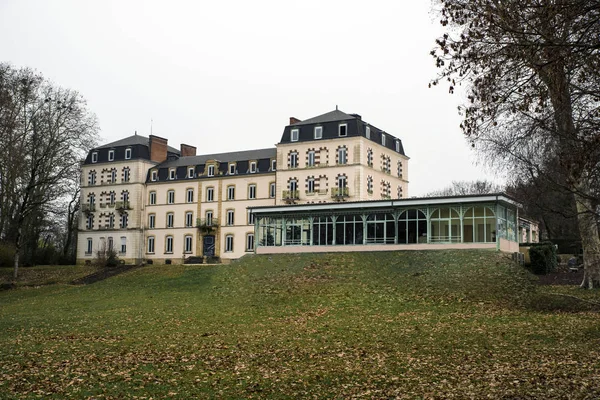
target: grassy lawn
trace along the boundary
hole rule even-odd
[[[60,283],[37,287],[30,286],[0,292],[0,398],[257,398],[556,398],[600,398],[600,317],[594,305],[551,293],[581,296],[600,303],[600,294],[581,292],[575,288],[538,287],[527,273],[512,265],[505,255],[482,251],[420,252],[261,256],[251,256],[229,266],[148,266],[91,285],[71,286]]]

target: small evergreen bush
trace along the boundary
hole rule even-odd
[[[555,246],[550,242],[545,242],[533,245],[529,249],[530,260],[531,264],[530,265],[531,271],[535,274],[542,275],[556,270],[558,265],[557,255]]]

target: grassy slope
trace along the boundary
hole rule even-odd
[[[331,397],[481,398],[485,396],[528,398],[599,398],[600,317],[591,311],[574,313],[538,311],[535,303],[548,298],[536,294],[528,276],[514,267],[499,253],[472,251],[423,252],[302,255],[250,257],[229,266],[149,266],[93,285],[76,287],[60,285],[0,292],[0,398],[37,396],[110,398],[211,397],[252,398]]]

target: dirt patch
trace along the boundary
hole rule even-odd
[[[559,270],[545,275],[539,275],[538,277],[539,279],[538,284],[543,285],[580,285],[583,279],[584,272],[582,268],[575,272],[568,271],[568,268],[560,268],[559,266]]]
[[[101,270],[87,276],[73,280],[70,284],[77,285],[85,285],[94,283],[99,281],[104,280],[109,278],[139,267],[135,265],[121,265],[123,266],[111,267],[107,267]]]

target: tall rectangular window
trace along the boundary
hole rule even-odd
[[[289,155],[289,160],[290,168],[297,168],[298,166],[298,153],[296,152],[291,152]]]
[[[188,170],[188,178],[194,178],[195,172],[195,168],[193,167],[189,167]]]
[[[86,222],[86,229],[90,229],[89,230],[93,229],[93,215],[88,215]]]
[[[323,131],[323,127],[319,126],[318,126],[314,128],[314,139],[321,139],[322,137]]]
[[[127,167],[126,166],[123,170],[123,181],[125,182],[129,182],[130,180],[130,169]]]
[[[254,251],[254,234],[250,233],[246,235],[246,251],[251,252],[249,251]]]
[[[175,200],[175,191],[173,190],[169,190],[167,193],[167,204],[174,204]]]
[[[90,171],[88,177],[88,184],[91,185],[91,186],[96,184],[96,172],[94,171]]]
[[[372,138],[371,137],[371,130],[369,126],[366,127],[366,132],[365,132],[367,140],[368,139]]]
[[[87,238],[87,244],[86,255],[91,255],[93,251],[93,239],[91,238]]]
[[[347,156],[346,149],[345,147],[342,147],[338,148],[338,164],[346,164],[347,162]]]
[[[211,211],[206,211],[205,216],[205,222],[207,226],[211,226],[213,223],[213,212]]]
[[[291,141],[294,142],[299,140],[299,129],[292,129],[291,132]]]
[[[170,180],[174,180],[176,177],[176,170],[174,169],[170,169],[169,172],[169,178]]]
[[[344,137],[347,136],[347,124],[340,124],[339,127],[339,135],[340,137]]]
[[[131,148],[127,148],[125,151],[125,159],[131,159],[132,151],[132,149]]]
[[[186,199],[187,203],[193,203],[194,199],[194,190],[190,188],[186,190]]]
[[[307,155],[307,163],[309,167],[311,167],[315,165],[315,152],[314,150],[310,150]]]
[[[227,213],[227,225],[229,226],[233,226],[234,224],[234,210],[228,210]]]
[[[398,140],[395,141],[396,152],[400,152],[400,141]]]
[[[127,249],[127,241],[126,237],[121,237],[121,243],[120,252],[121,254],[125,254]]]
[[[108,155],[108,161],[113,161],[114,159],[115,154],[114,150],[109,150]]]
[[[166,223],[166,227],[168,228],[172,228],[174,225],[174,214],[172,213],[167,213],[166,218],[167,218]]]
[[[158,172],[156,170],[152,170],[154,171],[151,171],[151,181],[157,181],[158,177]]]
[[[211,177],[215,175],[215,169],[214,165],[209,165],[207,169],[207,174],[210,178]]]
[[[271,160],[271,171],[276,171],[276,160]]]
[[[381,142],[382,146],[386,146],[386,138],[385,134],[382,133],[381,138]]]
[[[255,173],[257,172],[256,163],[257,162],[251,162],[250,165],[250,173]]]
[[[276,183],[272,182],[270,184],[269,193],[269,197],[271,198],[275,198],[276,194]]]
[[[209,202],[213,202],[214,200],[214,188],[212,187],[208,187],[207,190],[206,197],[206,201]]]
[[[153,236],[149,236],[147,242],[147,252],[150,253],[154,253],[155,251],[155,239]]]
[[[111,171],[110,180],[111,183],[116,183],[116,178],[117,174],[116,169],[112,169]]]
[[[149,194],[149,204],[151,205],[155,205],[156,203],[156,193],[155,191],[151,191]]]
[[[229,166],[229,175],[234,175],[236,172],[236,164],[234,163],[230,163]]]
[[[254,184],[250,184],[248,187],[248,199],[255,199],[256,197],[256,185]]]
[[[228,186],[227,189],[227,200],[234,200],[235,198],[235,186]]]
[[[189,211],[185,214],[186,227],[192,227],[193,225],[193,212]]]
[[[233,235],[227,235],[225,239],[225,252],[233,252]]]
[[[149,229],[151,229],[155,228],[155,224],[156,218],[155,214],[149,214],[148,219],[148,225]]]
[[[173,251],[173,238],[172,236],[168,236],[166,237],[165,246],[165,253],[172,253]]]
[[[190,253],[192,252],[193,238],[191,235],[186,235],[184,239],[184,252],[186,253]]]
[[[98,160],[98,154],[97,152],[93,152],[92,155],[92,163],[96,163]]]
[[[307,180],[307,192],[310,193],[314,193],[315,191],[315,181],[314,177],[309,177]]]
[[[254,225],[255,217],[254,213],[249,210],[247,212],[247,217],[248,225]]]
[[[128,227],[128,214],[122,214],[121,217],[121,228],[124,229]]]

